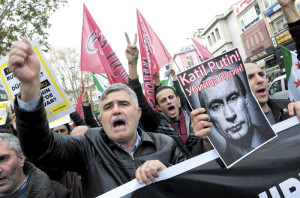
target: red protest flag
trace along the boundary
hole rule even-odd
[[[149,104],[153,109],[155,108],[154,91],[154,87],[153,80],[152,76],[156,73],[171,60],[171,56],[160,40],[156,34],[144,18],[137,9],[137,19],[138,33],[140,48],[142,65],[145,95],[146,99]]]
[[[199,55],[202,60],[203,61],[207,59],[209,59],[215,56],[210,52],[209,51],[206,47],[199,43],[195,40],[192,38],[191,37],[192,42],[193,40],[194,46]]]
[[[91,15],[85,5],[83,5],[83,22],[82,31],[81,54],[81,71],[87,71],[106,74],[108,78],[110,84],[119,83],[123,83],[128,84],[128,75],[126,71],[104,36],[102,32],[99,28]]]
[[[139,38],[140,48],[144,48],[150,60],[147,62],[151,62],[151,71],[153,75],[157,72],[160,71],[158,70],[167,64],[168,64],[171,59],[171,56],[159,38],[138,10],[137,11],[137,16],[138,34]]]

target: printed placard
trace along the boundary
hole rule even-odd
[[[210,120],[213,125],[211,132],[208,134],[208,138],[224,163],[228,168],[264,144],[272,139],[276,136],[263,112],[251,91],[245,69],[239,53],[236,48],[217,57],[212,58],[183,72],[177,74],[178,80],[192,108],[196,109],[201,107],[206,109],[206,113],[210,116]]]
[[[51,122],[63,116],[71,113],[75,111],[75,110],[67,95],[62,88],[53,71],[47,61],[41,49],[36,41],[32,41],[31,44],[36,52],[39,58],[41,66],[40,74],[40,78],[41,84],[40,86],[44,104],[46,110],[48,121]],[[8,95],[10,101],[13,103],[16,95],[20,92],[20,82],[13,74],[9,69],[7,63],[8,65],[8,55],[0,60],[0,75],[2,83]]]

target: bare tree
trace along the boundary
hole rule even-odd
[[[68,94],[72,94],[72,102],[76,104],[78,100],[79,95],[79,91],[78,89],[83,80],[83,82],[87,88],[90,100],[90,103],[93,107],[92,94],[96,89],[91,72],[80,72],[80,56],[76,49],[71,48],[67,48],[60,48],[56,49],[52,48],[49,52],[50,56],[49,61],[50,65],[61,84],[64,90]]]
[[[50,55],[49,62],[51,66],[51,67],[58,78],[61,82],[62,86],[66,93],[72,93],[72,94],[74,101],[72,102],[77,102],[79,96],[78,89],[79,86],[81,82],[80,62],[80,58],[79,53],[74,49],[69,47],[67,48],[61,48],[55,49],[53,48],[49,51]]]

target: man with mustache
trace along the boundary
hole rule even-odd
[[[129,74],[129,85],[135,92],[137,94],[139,105],[143,111],[140,122],[146,131],[153,131],[157,133],[162,133],[172,137],[177,143],[180,148],[188,158],[195,156],[213,148],[206,139],[203,140],[197,137],[193,131],[191,125],[191,119],[190,114],[181,107],[181,103],[180,99],[176,94],[172,87],[168,86],[162,86],[157,89],[155,95],[155,100],[156,108],[161,112],[154,111],[147,102],[142,90],[141,85],[138,78],[137,69],[137,63],[138,59],[139,51],[136,45],[137,39],[136,34],[133,44],[131,44],[130,40],[126,32],[125,35],[128,43],[126,51],[125,51],[128,62]]]
[[[210,118],[210,120],[216,130],[226,141],[225,151],[218,149],[220,145],[214,145],[222,158],[225,162],[228,165],[245,155],[258,146],[275,136],[272,130],[267,129],[263,130],[263,126],[259,126],[262,130],[258,131],[256,126],[252,122],[248,108],[248,100],[246,96],[247,91],[241,79],[238,75],[234,75],[227,80],[220,81],[214,86],[207,88],[199,92],[199,99],[201,107],[205,109]],[[201,80],[201,82],[210,80],[214,78],[218,78],[218,74],[224,72],[230,71],[226,69],[222,69],[210,73]]]
[[[160,171],[171,165],[181,162],[185,159],[172,138],[161,134],[147,133],[137,127],[141,113],[135,93],[128,86],[121,84],[113,84],[104,91],[100,99],[100,103],[101,121],[104,128],[94,128],[90,129],[82,136],[68,136],[52,133],[48,126],[45,110],[43,104],[43,98],[40,93],[40,63],[37,55],[27,38],[22,38],[22,40],[13,44],[11,48],[8,64],[8,67],[21,82],[21,87],[20,94],[16,96],[15,105],[15,110],[17,118],[17,127],[20,140],[24,153],[32,160],[40,164],[44,164],[62,169],[79,173],[82,177],[83,190],[85,197],[95,197],[136,178],[139,183],[146,183],[147,185],[154,182]]]

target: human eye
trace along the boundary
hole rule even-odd
[[[166,100],[166,98],[164,98],[159,101],[162,103],[164,103]]]
[[[249,74],[248,77],[249,80],[253,78],[254,76],[254,74]]]
[[[174,95],[170,95],[169,98],[170,99],[174,99],[176,97]]]
[[[233,95],[229,98],[229,102],[236,102],[238,98],[238,95],[235,94]]]
[[[107,110],[111,108],[111,105],[109,103],[108,105],[104,105],[103,110]]]
[[[0,162],[2,162],[8,159],[8,156],[0,156]]]
[[[128,106],[129,104],[129,102],[127,101],[122,101],[121,100],[120,105],[124,106]]]
[[[261,77],[264,77],[264,75],[265,77],[264,72],[259,72],[259,74],[257,74]]]
[[[211,105],[210,109],[215,112],[219,111],[222,107],[223,106],[219,103],[215,103]]]

